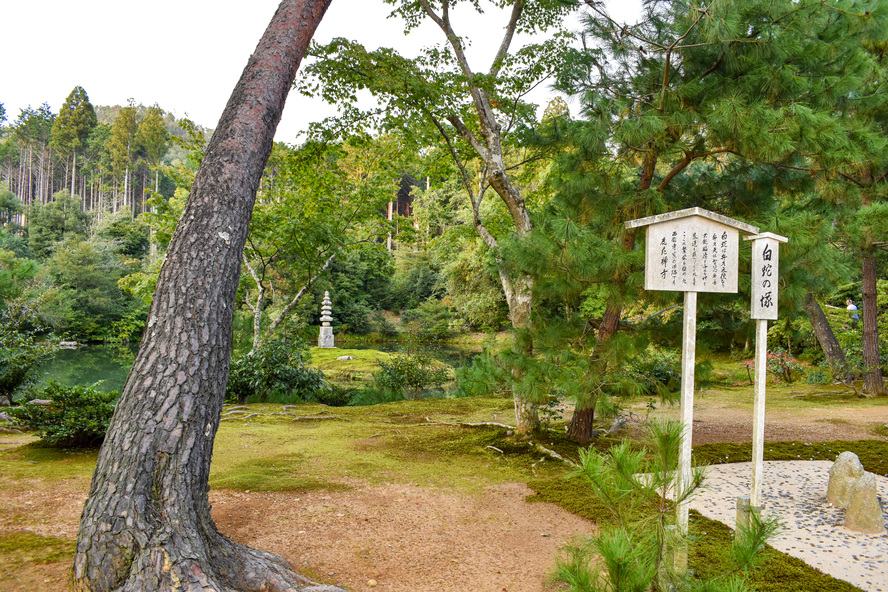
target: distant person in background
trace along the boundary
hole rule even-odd
[[[847,307],[846,308],[849,313],[851,313],[850,317],[852,322],[852,329],[856,330],[858,325],[859,319],[858,308],[850,298],[846,302]]]

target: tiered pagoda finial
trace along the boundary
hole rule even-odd
[[[332,303],[328,291],[326,291],[323,299],[320,319],[321,323],[320,332],[318,343],[318,347],[323,348],[335,348],[335,342],[332,328],[330,324],[333,319],[331,315],[332,309]]]

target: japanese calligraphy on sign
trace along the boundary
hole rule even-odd
[[[739,232],[758,233],[757,228],[696,207],[687,210],[626,222],[627,227],[646,226],[645,290],[664,291],[737,293],[738,286]]]
[[[778,292],[778,259],[779,243],[788,242],[786,238],[770,233],[764,233],[759,235],[746,238],[752,241],[751,314],[751,319],[777,320],[778,316],[777,300]]]

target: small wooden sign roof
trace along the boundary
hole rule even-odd
[[[762,239],[771,239],[776,241],[779,243],[788,243],[788,238],[783,236],[768,232],[764,233],[758,234],[751,236],[745,237],[744,240],[751,241]]]
[[[736,229],[742,233],[755,235],[759,233],[759,228],[755,226],[697,207],[646,217],[625,222],[626,229],[648,226],[694,216],[699,216]]]

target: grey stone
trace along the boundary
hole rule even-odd
[[[335,338],[333,334],[332,327],[325,327],[321,326],[318,343],[318,348],[335,348]]]
[[[850,492],[855,483],[863,476],[865,471],[856,454],[847,451],[840,454],[829,472],[830,476],[827,494],[828,501],[839,507],[847,508],[850,501]]]
[[[877,487],[875,477],[872,473],[866,473],[851,486],[849,494],[849,503],[847,507],[845,519],[845,529],[854,532],[877,535],[882,535],[886,533],[885,524],[881,504],[877,492]]]
[[[332,309],[332,303],[328,291],[325,291],[322,307],[321,325],[318,343],[318,348],[335,348],[335,340],[332,329],[330,325],[333,319],[331,315]]]
[[[48,399],[33,399],[27,402],[27,403],[31,405],[50,407],[54,405],[53,401]]]
[[[346,355],[335,358],[338,360],[351,360],[355,359],[351,356]]]

